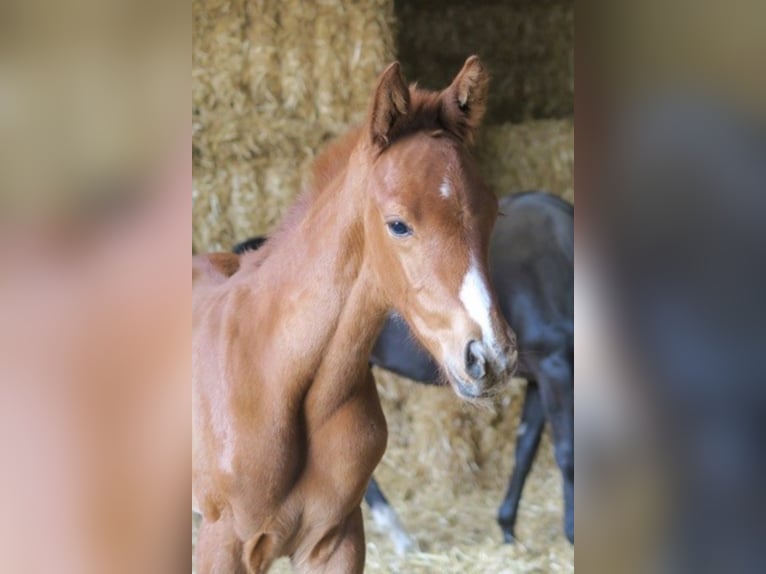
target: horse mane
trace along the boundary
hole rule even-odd
[[[387,147],[381,151],[388,149],[399,140],[418,132],[427,132],[430,136],[438,137],[445,134],[449,134],[461,141],[458,130],[460,126],[452,125],[451,119],[446,117],[442,98],[443,92],[436,92],[419,88],[416,83],[409,85],[410,103],[406,118],[399,128],[392,133]]]
[[[350,157],[362,134],[362,126],[358,125],[331,141],[320,153],[315,159],[312,165],[312,174],[307,193],[318,193],[327,188],[332,181],[345,169],[348,164]]]

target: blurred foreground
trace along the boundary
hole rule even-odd
[[[577,220],[576,310],[576,403],[578,563],[587,572],[751,573],[764,571],[766,524],[766,364],[763,360],[766,340],[766,235],[763,221],[766,205],[766,92],[759,69],[766,44],[757,22],[764,22],[763,5],[748,2],[663,4],[652,2],[629,6],[617,5],[582,20],[590,33],[578,49],[578,118],[576,187],[581,202]]]
[[[75,1],[51,2],[10,0],[0,7],[0,370],[0,507],[0,573],[165,573],[187,569],[186,508],[189,485],[189,386],[190,298],[188,272],[191,172],[188,100],[189,10],[173,3]]]

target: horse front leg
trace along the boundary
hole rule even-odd
[[[365,552],[364,531],[360,504],[374,469],[384,454],[387,438],[386,423],[371,373],[367,371],[355,392],[334,411],[329,419],[312,433],[305,473],[301,485],[301,498],[305,503],[301,519],[307,530],[305,545],[301,544],[292,556],[298,573],[355,574],[363,572]]]
[[[545,423],[545,413],[538,385],[532,381],[528,381],[526,389],[522,416],[518,430],[515,451],[515,462],[505,497],[498,513],[498,522],[503,532],[505,543],[512,543],[515,538],[514,531],[519,503],[525,482],[537,452]]]
[[[357,507],[338,528],[334,529],[322,538],[311,550],[308,556],[299,561],[293,559],[294,570],[299,574],[362,574],[364,570],[366,548],[361,507]]]
[[[196,574],[247,574],[243,561],[243,547],[234,530],[233,523],[230,516],[226,515],[213,522],[203,517],[200,527],[196,548]]]
[[[562,474],[565,512],[564,521],[564,530],[568,540],[574,543],[574,408],[573,365],[564,352],[556,352],[541,361],[538,376],[541,395],[547,418],[550,422],[554,446],[555,458]]]

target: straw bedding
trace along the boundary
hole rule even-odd
[[[491,407],[476,407],[460,401],[450,389],[418,385],[378,369],[375,374],[389,425],[389,447],[375,475],[406,526],[417,540],[422,552],[398,559],[387,537],[379,533],[368,519],[368,572],[472,573],[573,572],[573,549],[563,536],[562,519],[561,479],[553,458],[550,442],[545,438],[524,492],[516,532],[521,542],[513,546],[501,545],[501,533],[494,519],[505,491],[512,466],[516,432],[522,406],[524,382],[518,379]]]

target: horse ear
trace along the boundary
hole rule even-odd
[[[445,127],[469,143],[471,143],[485,113],[489,81],[489,76],[478,56],[472,55],[467,60],[451,84],[442,94],[442,119]]]
[[[370,136],[374,145],[385,148],[391,140],[396,131],[401,128],[409,108],[410,100],[410,93],[401,72],[399,62],[394,62],[387,67],[378,80],[369,114],[369,122]]]

